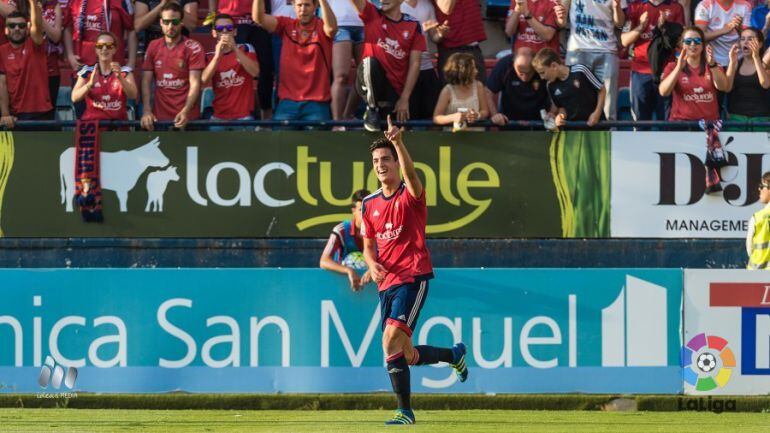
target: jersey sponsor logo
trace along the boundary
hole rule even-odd
[[[390,240],[397,239],[400,235],[403,229],[403,224],[394,230],[393,229],[393,224],[389,222],[385,226],[386,230],[380,233],[376,233],[376,238],[379,240]]]
[[[85,22],[85,31],[102,31],[102,22],[101,18],[97,15],[87,15]]]
[[[230,69],[224,72],[220,72],[218,81],[215,87],[224,89],[225,88],[238,87],[244,84],[246,78],[238,75],[234,69]]]
[[[388,54],[400,60],[406,58],[406,53],[400,46],[399,41],[386,37],[384,41],[378,38],[377,45]]]
[[[714,97],[713,93],[709,91],[709,92],[704,93],[704,89],[702,87],[698,87],[693,89],[693,94],[684,94],[682,99],[686,102],[704,103],[708,103],[713,101]]]
[[[111,100],[110,95],[104,95],[101,97],[101,101],[94,100],[93,103],[94,108],[106,111],[120,111],[122,108],[122,101],[119,99],[115,100]]]
[[[164,73],[162,79],[156,81],[156,87],[163,88],[170,88],[177,89],[182,87],[186,84],[186,80],[179,78],[174,79],[174,75],[171,73]]]

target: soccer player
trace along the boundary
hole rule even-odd
[[[367,270],[363,276],[359,276],[357,269],[345,260],[352,253],[361,253],[363,246],[363,240],[360,233],[361,223],[361,210],[363,199],[370,194],[368,190],[357,190],[352,197],[352,205],[351,210],[354,217],[350,220],[346,220],[335,226],[320,259],[319,265],[323,269],[333,271],[347,275],[352,291],[358,291],[367,283],[372,281]]]
[[[378,284],[383,332],[383,349],[386,357],[388,374],[398,401],[398,409],[395,416],[385,424],[415,424],[415,417],[410,405],[410,374],[409,365],[424,365],[445,362],[452,366],[461,382],[467,380],[468,372],[465,362],[466,346],[462,343],[455,344],[451,349],[423,345],[414,347],[411,338],[428,291],[428,281],[434,277],[429,252],[425,243],[425,233],[427,214],[425,191],[402,139],[403,128],[394,127],[388,115],[388,128],[384,138],[374,141],[370,147],[374,169],[382,187],[362,201],[362,235],[364,239],[364,255],[371,277]]]

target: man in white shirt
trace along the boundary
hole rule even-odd
[[[739,42],[741,29],[745,26],[750,26],[752,5],[746,0],[703,0],[698,5],[695,11],[695,25],[703,30],[707,44],[712,47],[714,60],[721,66],[727,67],[729,62],[729,52],[732,46]]]
[[[569,10],[570,35],[567,48],[566,62],[568,66],[579,64],[585,65],[593,71],[597,78],[603,82],[607,93],[604,106],[604,112],[607,120],[616,120],[619,68],[617,31],[621,29],[625,22],[625,15],[624,10],[627,6],[627,0],[563,0],[564,7]]]

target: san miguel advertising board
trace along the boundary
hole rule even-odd
[[[49,392],[361,392],[384,391],[390,389],[381,343],[381,316],[376,289],[370,285],[356,294],[349,290],[346,277],[317,269],[8,269],[0,270],[5,300],[0,306],[0,393]],[[569,392],[614,393],[680,393],[683,385],[678,355],[681,342],[682,271],[676,269],[472,269],[437,269],[413,335],[415,343],[446,347],[463,340],[468,346],[469,381],[461,384],[447,364],[412,368],[413,392],[518,393]]]
[[[105,221],[101,224],[82,223],[74,202],[74,148],[72,132],[31,133],[5,133],[0,136],[0,228],[6,237],[326,237],[333,224],[350,217],[352,192],[360,189],[377,190],[378,184],[367,148],[379,133],[283,132],[168,132],[164,133],[120,132],[101,134],[101,171]],[[545,132],[477,133],[407,132],[405,140],[426,187],[428,211],[428,235],[435,237],[605,237],[609,235],[609,134],[600,132],[553,135]],[[577,153],[588,156],[585,160],[574,157]]]

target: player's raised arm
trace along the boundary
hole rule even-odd
[[[393,125],[390,114],[387,118],[388,129],[385,133],[386,138],[392,142],[395,146],[402,174],[407,188],[410,194],[415,198],[421,197],[423,190],[423,186],[416,172],[412,159],[403,142],[403,134],[404,128]]]

